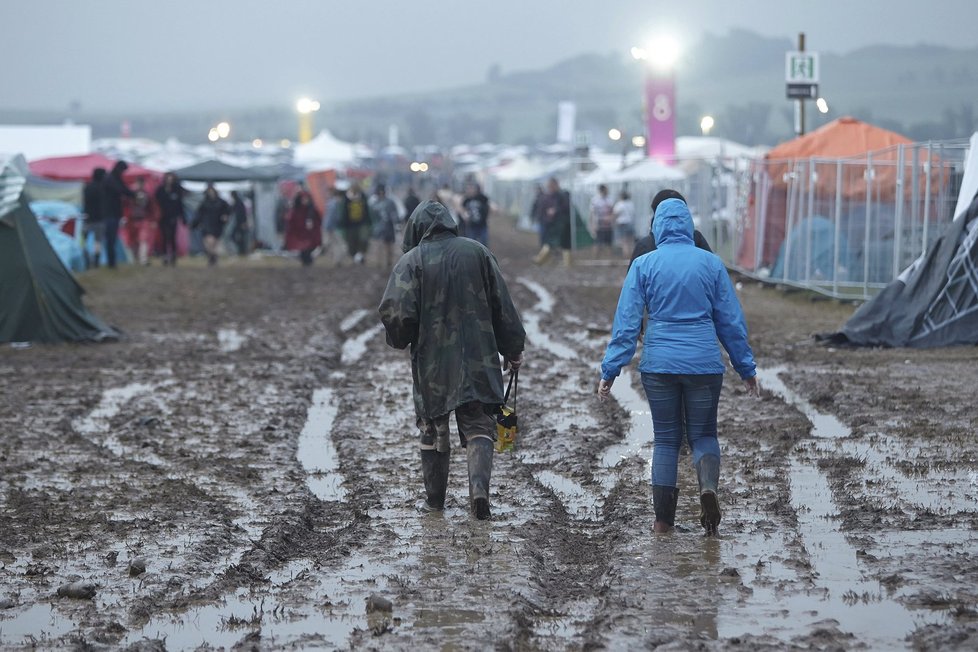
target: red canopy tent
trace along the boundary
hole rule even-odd
[[[93,170],[98,167],[104,168],[108,173],[117,161],[97,153],[87,155],[56,157],[34,160],[29,163],[30,172],[36,176],[48,179],[64,181],[87,181],[91,178]],[[162,178],[162,173],[145,168],[129,162],[129,166],[124,175],[125,182],[131,183],[141,177],[147,182],[147,186],[154,187]]]
[[[90,180],[94,169],[100,167],[109,172],[117,162],[97,152],[85,155],[46,158],[28,162],[30,172],[35,176],[52,180],[86,182]],[[143,179],[146,190],[152,196],[156,188],[162,181],[163,174],[127,161],[128,167],[122,177],[127,184],[132,184],[138,179]],[[178,226],[177,247],[179,255],[185,255],[188,250],[189,235],[185,226],[181,224]],[[131,246],[129,231],[124,227],[120,232],[120,236],[127,246]],[[159,249],[161,245],[161,236],[157,235],[154,250]],[[128,205],[123,209],[128,216]]]

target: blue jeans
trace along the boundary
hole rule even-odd
[[[717,436],[717,411],[723,378],[723,374],[707,374],[697,375],[642,373],[642,379],[652,414],[654,433],[652,484],[671,487],[677,486],[678,454],[684,432],[692,452],[692,460],[694,467],[705,454],[721,456]]]

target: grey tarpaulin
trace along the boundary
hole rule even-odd
[[[891,283],[881,293],[859,308],[839,332],[820,335],[816,339],[832,343],[853,345],[926,348],[966,344],[978,344],[978,193],[976,193],[967,209],[955,219],[912,270]]]

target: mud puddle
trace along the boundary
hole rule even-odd
[[[226,353],[234,352],[241,349],[248,339],[248,337],[240,332],[235,328],[225,328],[217,330],[217,336],[219,351]]]
[[[629,415],[629,424],[623,441],[607,448],[601,457],[601,465],[606,468],[614,468],[622,461],[634,456],[641,457],[650,466],[653,443],[653,427],[650,408],[638,372],[626,367],[612,386],[611,395]]]
[[[377,324],[364,331],[355,337],[349,338],[344,341],[341,348],[341,363],[344,365],[351,365],[359,361],[367,351],[367,346],[370,341],[382,332],[384,328],[382,324]]]
[[[263,646],[308,645],[335,648],[343,647],[354,629],[371,629],[364,602],[371,591],[383,591],[386,587],[379,579],[391,574],[393,569],[374,564],[355,553],[336,568],[314,568],[308,560],[296,561],[269,575],[269,585],[258,591],[240,589],[222,599],[220,603],[192,609],[176,614],[161,615],[127,636],[123,644],[132,644],[144,639],[165,639],[168,649],[194,649],[201,645],[230,648],[253,632],[258,632]]]
[[[555,298],[545,287],[535,281],[521,276],[516,280],[536,295],[538,302],[522,315],[523,324],[529,343],[533,346],[547,350],[557,357],[565,359],[573,359],[577,357],[577,353],[569,347],[556,341],[543,331],[540,323],[544,315],[550,314],[555,304]]]
[[[344,333],[352,330],[373,311],[365,309],[356,309],[339,323],[339,329]]]
[[[591,489],[583,486],[577,482],[552,471],[545,470],[536,473],[535,477],[542,484],[552,491],[571,517],[580,520],[589,520],[596,521],[600,519],[600,510],[605,498]]]
[[[324,501],[339,501],[345,499],[347,492],[343,486],[344,478],[339,468],[338,454],[331,436],[332,427],[337,413],[336,399],[332,390],[328,388],[322,388],[314,391],[306,422],[299,436],[296,457],[307,474],[306,484],[316,497]]]
[[[75,629],[76,625],[72,620],[60,614],[52,603],[36,603],[18,612],[18,608],[0,612],[0,643],[7,645],[25,645],[30,646],[41,645],[59,638]]]

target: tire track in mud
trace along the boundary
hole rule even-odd
[[[387,633],[383,646],[412,647],[423,641],[452,646],[486,645],[511,636],[514,613],[523,614],[532,598],[515,579],[530,577],[533,569],[531,547],[521,533],[529,520],[547,518],[548,494],[526,482],[525,471],[505,456],[497,456],[492,483],[493,520],[487,524],[468,517],[466,461],[456,445],[445,513],[422,513],[423,492],[411,387],[410,361],[406,353],[386,348],[376,324],[357,329],[370,313],[357,310],[340,325],[347,336],[341,348],[344,369],[330,374],[330,387],[317,390],[334,402],[332,417],[316,427],[330,427],[343,479],[332,473],[332,485],[344,487],[349,505],[361,525],[355,537],[344,537],[346,552],[310,581],[314,592],[328,597],[330,609],[305,623],[306,633],[319,632],[321,642],[334,646],[369,643],[371,633]],[[388,596],[394,601],[394,619],[366,615],[365,600],[372,592]],[[513,486],[522,489],[510,495]]]
[[[796,407],[812,424],[812,441],[799,442],[790,456],[791,503],[798,514],[801,539],[812,564],[812,581],[807,594],[787,601],[788,610],[803,612],[812,608],[810,595],[818,596],[816,608],[819,618],[829,618],[838,623],[841,630],[855,635],[859,641],[870,645],[890,648],[907,647],[906,639],[917,629],[932,625],[946,625],[951,621],[948,614],[930,610],[910,610],[899,601],[904,595],[884,590],[878,579],[866,579],[870,572],[859,559],[867,553],[857,550],[840,528],[839,518],[841,510],[833,495],[828,476],[821,467],[841,455],[857,456],[869,463],[867,484],[894,486],[901,500],[920,508],[933,504],[934,498],[914,483],[907,482],[885,457],[872,447],[850,440],[851,430],[834,416],[820,411],[788,387],[779,376],[788,371],[785,366],[758,371],[762,385],[787,404]],[[771,626],[759,619],[755,624],[766,630]],[[944,537],[932,531],[931,536],[938,540]]]

